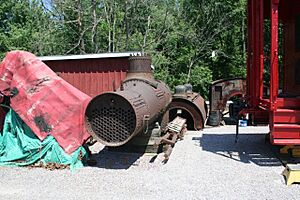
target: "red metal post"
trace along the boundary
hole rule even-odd
[[[278,14],[279,0],[271,0],[271,42],[270,69],[270,96],[271,110],[276,110],[276,105],[278,93],[278,43]]]
[[[264,34],[264,14],[263,16],[264,2],[262,1],[252,0],[248,0],[248,49],[247,72],[247,87],[248,87],[247,91],[249,99],[250,107],[254,108],[259,106],[260,99],[262,99],[263,93],[263,80],[264,58],[264,38],[263,40]]]
[[[247,8],[248,22],[247,20],[248,26],[248,31],[247,35],[248,39],[247,44],[247,97],[248,95],[250,105],[252,106],[252,92],[253,84],[251,76],[251,70],[253,67],[253,42],[252,27],[253,29],[252,22],[252,5],[253,1],[252,0],[248,0]]]
[[[259,18],[259,51],[260,63],[258,76],[259,78],[259,87],[258,85],[259,93],[259,99],[261,100],[263,96],[263,80],[264,62],[264,1],[259,1],[259,11],[260,9]]]
[[[253,55],[253,64],[254,62],[253,71],[253,78],[252,78],[254,82],[253,93],[253,107],[257,107],[258,105],[258,99],[259,79],[258,72],[260,64],[259,55],[259,35],[260,37],[259,30],[259,1],[257,1],[255,0],[254,3],[252,15],[253,19],[253,33],[254,41],[253,39],[254,44]]]

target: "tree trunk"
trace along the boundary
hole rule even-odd
[[[125,45],[125,51],[128,51],[129,35],[129,25],[127,16],[128,12],[128,3],[126,0],[125,5],[125,12],[124,16],[125,30],[126,34]]]
[[[111,23],[110,14],[110,10],[108,10],[109,3],[106,4],[104,1],[104,10],[105,12],[106,20],[108,27],[108,50],[107,48],[108,52],[111,52]]]
[[[192,70],[193,64],[194,66],[194,61],[191,59],[188,66],[188,71],[189,69],[188,73],[187,82],[185,83],[189,83],[191,76]]]
[[[116,33],[116,19],[117,19],[116,15],[116,11],[115,7],[116,5],[114,1],[113,7],[112,18],[113,16],[112,22],[113,20],[112,35],[112,52],[115,52],[115,45],[116,41],[115,37]]]
[[[82,17],[82,11],[81,0],[76,0],[77,12],[78,12],[77,15],[78,31],[80,46],[79,45],[80,50],[80,54],[85,53],[85,49],[84,36],[83,28]]]
[[[147,28],[145,32],[143,43],[142,48],[142,53],[144,53],[146,45],[148,32],[150,28],[150,24],[151,16],[148,16]]]
[[[92,18],[93,22],[92,33],[92,37],[91,39],[93,51],[94,53],[98,52],[97,35],[97,31],[98,23],[97,19],[96,6],[96,0],[93,0],[91,1],[92,5]]]

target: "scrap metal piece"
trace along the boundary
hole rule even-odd
[[[232,79],[226,79],[218,80],[212,83],[210,87],[210,95],[209,114],[207,124],[211,126],[219,126],[221,121],[222,115],[226,107],[227,102],[231,97],[236,96],[245,96],[246,94],[246,80],[242,78],[236,78]]]
[[[165,83],[155,80],[151,68],[151,58],[148,56],[133,56],[129,58],[130,66],[126,79],[122,82],[121,87],[115,92],[108,92],[100,95],[92,99],[87,108],[85,114],[85,121],[88,129],[95,139],[107,146],[119,146],[125,144],[133,137],[138,134],[149,131],[148,130],[149,125],[155,122],[165,111],[171,100],[171,93],[168,87]]]
[[[182,85],[176,86],[172,101],[167,112],[164,117],[168,122],[173,120],[174,119],[178,116],[179,116],[186,119],[187,121],[187,128],[190,130],[201,130],[203,129],[207,114],[207,106],[204,99],[202,97],[199,93],[196,93],[192,91],[192,86],[189,84],[185,84],[187,85]]]
[[[156,141],[156,145],[165,145],[165,152],[164,156],[165,158],[164,162],[167,162],[172,152],[173,148],[175,144],[178,139],[183,139],[183,137],[187,130],[186,127],[186,119],[184,119],[180,117],[176,117],[175,119],[168,124],[165,131],[165,136],[164,134],[161,138]]]

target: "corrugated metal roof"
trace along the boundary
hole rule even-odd
[[[133,54],[135,55],[137,54],[141,54],[141,52],[125,52],[121,53],[108,53],[94,54],[76,55],[69,55],[65,56],[61,55],[57,56],[42,56],[38,58],[43,61],[47,61],[67,60],[87,59],[91,59],[106,58],[126,57],[128,57]]]

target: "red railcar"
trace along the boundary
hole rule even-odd
[[[247,76],[247,97],[246,101],[248,105],[247,109],[242,110],[241,114],[250,113],[253,121],[258,123],[268,121],[270,128],[270,140],[272,144],[279,145],[300,145],[300,0],[248,0],[248,41]],[[266,94],[264,93],[264,86],[268,86],[270,91]],[[269,70],[269,76],[263,73]]]

